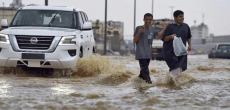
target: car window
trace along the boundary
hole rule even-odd
[[[220,45],[219,44],[218,49],[223,50],[230,50],[230,45]]]
[[[88,15],[87,17],[86,13],[84,13],[86,23],[87,21],[88,23]]]
[[[75,18],[76,24],[80,24],[79,16],[77,15],[79,15],[78,12],[73,13],[75,14]],[[79,29],[80,29],[80,25],[76,25],[76,28]]]
[[[78,27],[79,23],[77,22],[76,21],[77,16],[74,16],[74,13],[70,11],[66,11],[48,10],[22,10],[18,11],[10,26],[32,26],[37,27],[35,26],[50,27],[55,27],[70,28],[74,28]]]
[[[81,14],[83,23],[85,23],[86,22],[84,14],[81,12],[79,13]]]

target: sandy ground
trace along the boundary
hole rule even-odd
[[[188,57],[188,68],[178,80],[177,82],[173,82],[168,72],[169,69],[164,61],[151,61],[149,68],[153,85],[147,84],[142,80],[137,77],[139,73],[139,66],[138,61],[134,60],[134,57],[124,56],[126,57],[116,56],[107,57],[97,56],[92,56],[88,59],[81,59],[78,63],[77,72],[76,69],[68,70],[57,70],[49,72],[41,70],[32,71],[25,71],[18,68],[0,68],[0,109],[3,110],[156,110],[160,109],[169,110],[189,110],[193,109],[198,110],[230,110],[230,60],[222,59],[208,59],[206,55],[192,55]]]

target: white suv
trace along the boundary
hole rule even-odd
[[[1,26],[6,29],[0,31],[0,66],[7,67],[13,67],[22,66],[44,68],[64,69],[71,68],[75,67],[80,56],[81,57],[87,57],[94,52],[95,45],[94,38],[92,30],[92,23],[88,19],[87,15],[80,9],[72,7],[45,6],[44,6],[27,6],[19,9],[15,15],[8,28],[8,23],[6,19],[1,20]]]

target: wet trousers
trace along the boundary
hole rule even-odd
[[[151,84],[152,83],[149,75],[149,68],[148,68],[150,61],[150,59],[139,59],[140,71],[140,73],[139,77],[146,81],[146,82]]]
[[[184,70],[180,67],[179,67],[175,69],[170,71],[171,72],[168,72],[172,74],[172,78],[174,81],[178,81],[177,80],[182,74],[182,70]]]

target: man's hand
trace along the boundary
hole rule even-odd
[[[191,46],[188,46],[188,51],[191,51]]]
[[[138,31],[134,38],[133,37],[133,42],[136,43],[137,43],[138,39],[139,41],[140,34],[144,32],[145,31],[145,27],[142,26]]]
[[[174,38],[176,35],[177,34],[174,34],[167,36],[162,40],[165,42],[167,42],[171,40],[174,40]]]
[[[169,35],[172,40],[174,40],[174,36],[175,38],[176,34],[171,34],[173,35]]]
[[[139,34],[143,33],[145,30],[144,26],[143,28],[142,26],[138,31]]]

